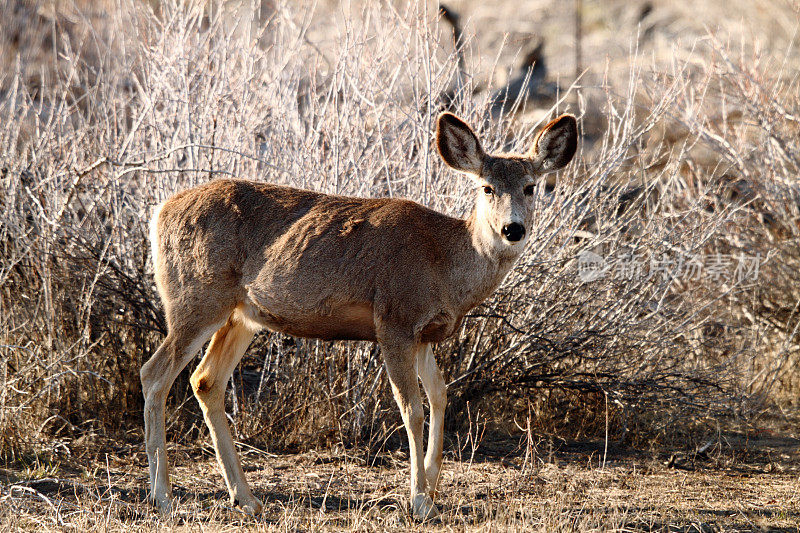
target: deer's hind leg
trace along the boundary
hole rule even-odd
[[[171,508],[172,493],[169,478],[169,469],[166,451],[165,412],[166,401],[169,391],[177,376],[194,356],[199,352],[202,346],[223,323],[224,318],[203,320],[196,318],[183,322],[174,319],[175,316],[199,316],[186,313],[174,313],[171,318],[168,313],[170,328],[168,335],[154,354],[141,368],[140,375],[145,402],[144,407],[145,445],[149,463],[150,497],[164,512],[169,512]]]
[[[233,505],[250,514],[259,514],[263,508],[262,503],[254,497],[244,475],[225,414],[224,403],[225,390],[233,371],[251,342],[255,331],[244,321],[238,308],[214,335],[203,358],[190,378],[191,385],[200,405],[213,442],[218,462],[221,468]]]

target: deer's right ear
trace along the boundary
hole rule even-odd
[[[547,172],[553,171],[563,168],[571,161],[577,150],[578,138],[577,122],[574,116],[566,114],[553,120],[542,129],[537,136],[530,152],[532,159],[539,164],[542,171]]]
[[[476,175],[480,174],[486,155],[476,135],[466,123],[451,113],[446,112],[439,115],[437,125],[436,141],[438,150],[442,158],[447,165],[455,170]]]

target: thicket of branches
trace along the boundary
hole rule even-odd
[[[314,29],[309,11],[284,4],[265,17],[252,41],[197,6],[168,2],[158,11],[125,1],[102,17],[90,14],[40,25],[22,23],[39,15],[13,5],[0,8],[1,24],[23,26],[17,39],[50,48],[51,54],[6,63],[0,75],[0,212],[0,446],[6,456],[38,443],[85,434],[118,434],[121,429],[140,428],[141,400],[138,371],[165,333],[146,240],[151,209],[175,191],[222,176],[239,176],[341,194],[408,197],[445,213],[465,216],[473,193],[468,181],[444,169],[431,144],[438,96],[451,88],[459,67],[455,55],[437,56],[440,36],[427,14],[369,5],[355,17],[331,20],[334,36],[323,49],[310,36]],[[496,294],[467,318],[457,336],[434,350],[450,384],[449,420],[458,425],[476,408],[502,422],[532,409],[545,430],[591,434],[607,424],[599,415],[609,411],[617,437],[636,427],[643,436],[667,429],[681,416],[748,415],[796,388],[800,254],[797,79],[783,63],[791,61],[791,51],[779,57],[705,40],[694,44],[694,56],[655,71],[633,54],[624,72],[586,80],[553,103],[552,114],[570,110],[601,133],[586,136],[576,162],[563,172],[552,196],[542,189],[532,245]],[[399,424],[376,347],[365,343],[329,343],[260,334],[233,379],[230,404],[237,434],[253,443],[274,446],[310,446],[333,442],[381,444]],[[477,127],[490,150],[527,150],[538,123],[509,116],[499,122],[490,119],[488,95],[468,76],[454,110]],[[191,439],[203,423],[188,387],[188,369],[173,388],[168,427]],[[590,257],[602,257],[608,269],[589,282],[581,275]]]

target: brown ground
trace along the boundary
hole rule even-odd
[[[432,529],[449,530],[784,531],[800,531],[800,442],[792,432],[761,431],[750,437],[725,432],[712,439],[704,453],[650,453],[610,446],[603,466],[604,442],[565,443],[541,441],[531,448],[514,440],[484,440],[473,455],[468,437],[450,441],[438,501],[444,516]],[[2,472],[0,521],[13,529],[152,530],[156,529],[218,531],[246,527],[251,530],[366,530],[425,529],[411,521],[406,510],[407,456],[401,451],[383,453],[366,460],[363,453],[355,451],[277,455],[241,445],[244,465],[256,493],[265,501],[265,514],[259,518],[246,517],[230,507],[210,446],[171,449],[176,466],[173,472],[174,489],[181,502],[175,515],[165,519],[143,502],[146,484],[146,459],[139,445],[134,442],[88,454],[80,442],[54,450],[61,459]],[[92,470],[79,466],[93,463]]]

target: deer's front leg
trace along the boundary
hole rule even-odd
[[[411,504],[414,517],[423,520],[436,517],[439,513],[427,492],[427,487],[424,463],[423,430],[424,413],[416,369],[416,355],[419,348],[412,343],[392,342],[381,341],[381,345],[394,396],[399,407],[409,440],[411,472]]]
[[[426,344],[419,349],[417,356],[417,370],[429,401],[430,409],[430,420],[427,452],[425,458],[425,472],[429,494],[433,497],[439,480],[442,463],[444,418],[447,399],[446,394],[446,383],[437,364],[430,344]]]

